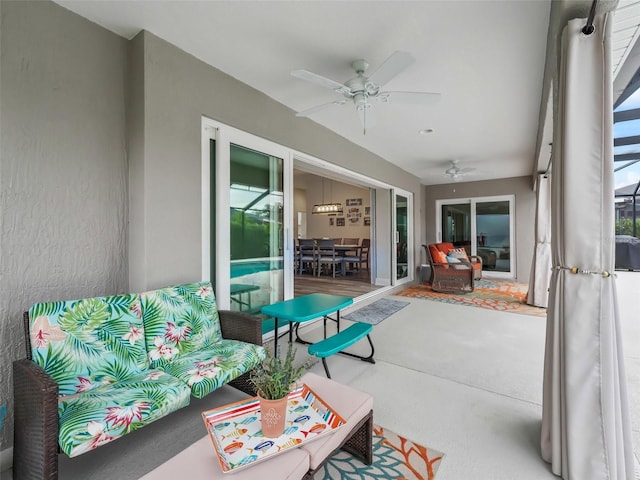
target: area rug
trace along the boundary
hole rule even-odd
[[[373,480],[377,479],[394,480],[433,480],[444,456],[442,452],[420,445],[378,425],[374,425],[373,440],[373,461],[372,465],[366,465],[348,453],[341,451],[330,458],[322,469],[316,473],[313,480]]]
[[[409,302],[392,300],[390,299],[380,299],[370,304],[360,308],[342,317],[350,321],[354,321],[376,325],[403,308],[409,304]]]
[[[395,295],[416,298],[420,298],[447,303],[479,307],[499,311],[539,316],[546,316],[546,309],[525,304],[528,288],[527,284],[496,280],[481,279],[475,281],[474,291],[466,294],[453,294],[434,292],[429,283],[410,286]]]

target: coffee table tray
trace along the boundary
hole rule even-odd
[[[287,414],[284,433],[280,437],[270,438],[262,436],[259,399],[255,397],[202,412],[203,418],[223,473],[231,473],[269,458],[333,432],[344,424],[345,420],[304,383],[292,390],[288,397]]]

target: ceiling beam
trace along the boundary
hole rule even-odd
[[[622,137],[614,138],[614,146],[624,146],[638,144],[640,143],[640,135],[635,135],[637,136]]]
[[[634,109],[618,112],[614,112],[614,123],[633,120],[640,119],[640,108],[638,109]]]
[[[624,154],[614,155],[614,162],[627,161],[640,160],[640,153],[630,153],[628,154]]]

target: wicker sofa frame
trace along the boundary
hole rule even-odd
[[[58,441],[58,384],[41,368],[32,361],[29,328],[29,316],[25,311],[24,318],[25,340],[27,358],[13,362],[14,392],[14,429],[13,474],[15,479],[41,479],[54,480],[58,478],[58,456],[60,452]],[[218,310],[223,338],[242,341],[262,346],[262,319],[239,312],[224,310]],[[257,393],[249,380],[248,372],[228,383],[228,384],[252,396]]]
[[[459,263],[453,264],[436,262],[432,257],[429,246],[423,244],[431,269],[431,277],[430,281],[432,290],[437,292],[448,293],[465,293],[472,292],[474,288],[474,269],[470,262],[467,262],[461,259]]]

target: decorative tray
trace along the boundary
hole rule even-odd
[[[263,437],[261,427],[260,405],[257,397],[252,398],[202,412],[203,418],[223,473],[233,472],[284,452],[291,448],[295,448],[307,442],[331,433],[344,424],[345,420],[304,383],[292,390],[288,396],[287,413],[284,433],[279,437],[271,438]]]

